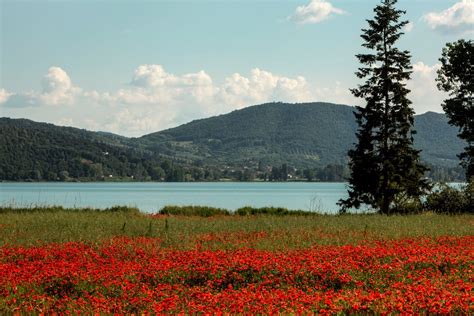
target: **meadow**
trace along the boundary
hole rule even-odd
[[[137,209],[120,207],[103,210],[49,208],[22,209],[0,208],[0,313],[78,313],[237,313],[241,314],[368,313],[410,313],[471,314],[474,309],[473,291],[474,243],[474,215],[447,216],[430,213],[406,216],[356,215],[320,215],[266,208],[255,211],[249,208],[237,214],[230,214],[224,210],[208,208],[171,208],[154,215],[140,213]]]

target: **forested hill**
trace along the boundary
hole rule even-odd
[[[285,103],[269,103],[238,110],[227,114],[191,122],[175,128],[143,136],[138,141],[150,149],[193,160],[203,158],[220,163],[242,164],[259,161],[265,164],[276,165],[284,163],[299,167],[305,167],[317,165],[322,166],[329,164],[347,164],[346,154],[356,141],[355,134],[357,127],[353,113],[354,108],[350,106],[324,103],[289,104]],[[419,131],[415,136],[415,146],[423,150],[422,159],[431,164],[439,166],[455,166],[458,162],[456,155],[462,151],[464,143],[457,138],[457,128],[448,125],[445,115],[431,112],[415,117],[415,128]]]
[[[18,119],[0,118],[0,180],[18,181],[23,180],[43,181],[96,180],[122,178],[145,180],[162,161],[157,155],[137,150],[131,139],[110,133],[92,132],[76,128],[55,126],[51,124],[39,123],[24,119]]]
[[[129,138],[109,133],[95,132],[20,119],[0,118],[0,180],[86,180],[117,180],[195,181],[227,179],[238,180],[266,179],[285,180],[287,175],[294,175],[293,179],[312,179],[328,181],[342,180],[347,173],[347,153],[355,141],[356,126],[352,107],[325,103],[290,104],[282,103],[271,103],[250,107],[227,114],[191,122],[178,127],[136,138]],[[443,179],[462,174],[460,170],[439,169],[439,167],[455,167],[458,163],[457,155],[465,145],[456,137],[457,129],[447,124],[447,119],[443,114],[427,113],[416,117],[416,146],[423,150],[422,159],[433,167],[440,176],[433,176]]]

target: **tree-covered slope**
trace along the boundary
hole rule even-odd
[[[316,168],[338,176],[322,179],[341,179],[340,173],[346,163],[347,151],[354,145],[356,126],[352,107],[325,103],[290,104],[271,103],[246,108],[227,114],[191,122],[178,127],[136,138],[129,138],[102,132],[95,132],[20,119],[0,118],[0,180],[91,180],[114,179],[174,181],[194,181],[228,179],[238,180],[271,177],[271,167],[283,167],[298,176],[295,169]],[[415,137],[415,145],[422,150],[422,159],[435,167],[452,167],[458,164],[457,154],[462,151],[464,144],[456,137],[457,129],[448,125],[445,115],[434,113],[427,113],[416,117],[416,126],[418,133]],[[448,174],[446,170],[435,169],[435,177],[442,178]]]
[[[265,164],[276,165],[284,163],[299,167],[333,164],[345,164],[347,151],[352,147],[355,140],[356,126],[352,107],[326,103],[288,104],[283,103],[271,103],[250,107],[223,115],[191,122],[175,128],[143,136],[137,140],[149,149],[192,160],[204,159],[218,163],[241,164],[260,161]],[[463,143],[456,137],[457,129],[448,125],[444,114],[427,113],[416,117],[415,124],[418,133],[415,137],[415,145],[422,150],[422,159],[432,164],[453,166],[457,164],[456,154],[462,151]]]
[[[124,177],[141,174],[143,154],[138,152],[130,147],[130,139],[118,135],[99,133],[68,127],[61,127],[44,123],[39,123],[24,119],[18,119],[0,118],[0,180],[60,180],[79,179],[98,180],[105,177]]]

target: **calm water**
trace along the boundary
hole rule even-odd
[[[102,208],[117,205],[135,206],[143,211],[155,212],[165,205],[202,205],[226,208],[233,210],[243,206],[252,206],[256,207],[269,206],[277,206],[295,209],[330,212],[336,212],[338,208],[336,202],[341,198],[346,197],[345,183],[0,183],[0,205],[26,206],[33,205],[61,205],[67,207],[97,207]]]

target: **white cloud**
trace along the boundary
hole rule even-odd
[[[298,6],[293,14],[294,15],[289,16],[288,19],[298,24],[311,24],[318,23],[329,18],[333,14],[345,14],[345,11],[334,7],[331,3],[325,0],[311,0],[309,4],[305,5]]]
[[[0,104],[5,103],[9,98],[12,94],[7,91],[6,90],[2,88],[1,90],[0,88]]]
[[[39,96],[39,100],[45,104],[50,105],[70,105],[74,103],[74,99],[81,91],[80,89],[72,86],[71,79],[65,71],[59,67],[50,67],[47,74],[43,78],[43,93]]]
[[[413,30],[414,26],[414,23],[412,22],[410,22],[406,24],[403,29],[403,32],[408,33],[409,33]]]
[[[141,65],[134,71],[134,75],[132,79],[131,84],[136,86],[143,87],[147,87],[160,86],[171,83],[177,79],[172,75],[168,74],[161,65]]]
[[[82,92],[81,89],[73,86],[70,78],[66,72],[59,67],[54,66],[49,68],[47,74],[43,77],[42,86],[42,93],[32,92],[12,93],[5,101],[5,107],[26,107],[46,105],[53,105],[57,106],[62,105],[70,105],[74,104],[76,97],[80,96]]]
[[[54,93],[59,91],[64,92],[70,90],[72,86],[71,81],[68,75],[64,70],[59,67],[50,67],[47,74],[43,78],[43,92],[48,93]]]
[[[408,84],[408,87],[411,91],[409,97],[413,103],[413,106],[417,114],[428,112],[426,111],[443,112],[441,105],[442,101],[447,98],[447,94],[438,90],[436,83],[437,71],[442,66],[439,64],[435,64],[431,66],[427,65],[422,62],[418,62],[413,65],[413,71],[412,78]]]
[[[21,93],[13,93],[9,94],[8,98],[5,100],[3,104],[5,108],[9,107],[14,108],[28,107],[35,106],[39,105],[38,100],[38,94],[33,92],[23,92]]]
[[[169,103],[181,98],[190,96],[199,103],[207,102],[217,92],[209,75],[202,70],[196,73],[189,73],[181,76],[167,73],[162,65],[141,65],[135,71],[131,83],[132,88],[120,90],[116,96],[117,100],[126,103]]]
[[[474,0],[462,0],[451,7],[443,11],[439,12],[431,12],[423,16],[423,18],[432,29],[441,31],[446,32],[461,32],[468,31],[472,32],[474,25]]]
[[[290,78],[274,74],[270,72],[256,68],[251,70],[250,75],[248,78],[236,73],[226,79],[225,82],[219,90],[218,96],[227,107],[236,108],[241,108],[245,106],[271,101],[303,102],[313,100],[314,96],[304,77],[298,76],[295,78]]]

